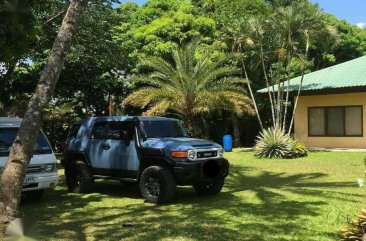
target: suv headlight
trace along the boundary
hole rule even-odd
[[[222,148],[221,147],[218,151],[218,157],[222,158],[224,154],[224,149]]]
[[[188,159],[190,160],[194,160],[196,157],[196,151],[192,150],[189,150],[188,153]]]
[[[55,170],[55,164],[46,164],[44,167],[45,172],[54,172]]]

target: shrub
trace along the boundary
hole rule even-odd
[[[290,136],[286,134],[281,130],[277,128],[270,128],[265,130],[260,134],[256,143],[255,150],[255,156],[262,158],[287,158],[291,155],[291,151],[294,145],[294,141]]]
[[[346,241],[365,240],[366,238],[366,211],[364,208],[361,212],[356,215],[356,219],[348,224],[348,225],[347,229],[343,230],[341,234],[342,238],[341,240]]]
[[[294,139],[289,135],[285,133],[281,130],[276,128],[270,128],[263,131],[258,138],[255,148],[255,156],[262,158],[281,158],[286,159],[303,157],[307,156],[308,152],[307,148],[301,143]]]
[[[306,157],[308,155],[308,151],[304,144],[301,143],[296,140],[295,139],[294,144],[291,150],[291,158],[295,158]]]

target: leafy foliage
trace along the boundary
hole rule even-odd
[[[365,239],[366,237],[366,210],[362,209],[356,216],[355,220],[351,221],[348,225],[347,229],[343,230],[341,236],[342,236],[341,240],[344,241],[361,241]]]
[[[36,43],[40,33],[40,24],[35,12],[40,10],[42,4],[32,0],[31,1],[27,1],[6,0],[0,2],[0,63],[5,63],[7,66],[15,63],[22,57],[23,57],[29,48]]]
[[[208,113],[217,110],[228,110],[240,114],[253,112],[251,102],[244,89],[245,80],[235,77],[231,77],[239,72],[238,68],[224,65],[225,59],[211,60],[209,51],[198,53],[199,41],[195,40],[183,46],[173,47],[172,52],[173,64],[161,58],[157,57],[146,57],[141,60],[141,66],[153,71],[148,74],[134,76],[132,80],[135,85],[140,85],[139,89],[131,94],[125,99],[124,104],[130,104],[137,107],[146,108],[148,115],[163,115],[167,113],[171,113],[181,117],[190,130],[193,131],[193,117],[201,113]]]
[[[288,102],[289,95],[283,83],[287,80],[292,78],[296,73],[304,74],[312,64],[307,61],[307,54],[310,47],[316,44],[317,37],[321,34],[327,36],[331,34],[326,30],[322,13],[313,5],[305,1],[294,1],[290,4],[286,4],[270,8],[269,6],[262,2],[266,7],[258,8],[255,15],[247,12],[241,15],[237,11],[235,15],[242,16],[223,21],[219,32],[242,68],[242,75],[249,79],[248,85],[252,85],[253,82],[254,89],[266,86],[278,85],[278,93],[273,92],[269,94],[270,109],[272,125],[281,127],[283,130],[287,129],[286,121],[288,118]],[[223,5],[226,7],[221,7],[228,16],[235,13],[234,7],[229,5],[235,5],[235,3]],[[263,130],[263,122],[259,111],[255,108],[261,128]],[[257,102],[251,94],[254,105],[258,107]],[[252,2],[248,5],[253,4],[258,7],[261,4],[255,4]],[[263,100],[258,100],[260,106]],[[290,127],[288,133],[292,132]],[[258,72],[263,72],[259,75],[258,76]],[[250,91],[252,87],[248,86]]]
[[[306,157],[308,155],[308,151],[305,145],[301,143],[296,140],[295,139],[294,144],[291,150],[291,158],[295,158]]]
[[[90,1],[72,48],[65,63],[50,111],[51,116],[58,115],[58,109],[68,103],[72,104],[71,110],[79,118],[95,115],[107,115],[108,101],[112,95],[115,100],[117,114],[138,114],[141,110],[131,106],[126,107],[120,104],[130,91],[126,78],[134,75],[145,75],[148,70],[138,67],[139,59],[149,56],[163,57],[166,62],[172,63],[172,50],[178,45],[188,43],[199,35],[202,43],[196,55],[197,59],[201,58],[200,54],[206,51],[212,54],[210,61],[220,60],[221,66],[239,66],[237,73],[229,76],[246,78],[241,64],[243,59],[254,91],[265,86],[260,60],[260,43],[263,43],[266,68],[272,70],[271,84],[277,83],[286,78],[300,75],[303,68],[307,71],[323,68],[355,58],[366,54],[366,30],[358,28],[329,14],[321,14],[316,24],[310,24],[316,16],[311,13],[320,11],[319,7],[305,0],[294,1],[286,0],[191,0],[150,0],[141,6],[134,3],[124,3],[115,9],[113,4],[117,0],[96,0]],[[0,91],[0,113],[22,113],[39,77],[42,68],[62,20],[63,11],[70,2],[65,0],[25,1],[7,0],[0,3],[0,80],[2,84]],[[196,120],[202,119],[211,139],[217,130],[230,132],[232,128],[231,123],[226,120],[232,115],[226,111],[210,114],[206,111],[196,116]],[[288,65],[287,56],[289,51],[298,52],[306,47],[304,26],[311,26],[319,30],[316,36],[311,39],[308,62],[296,57]],[[242,137],[253,131],[245,140],[248,146],[252,144],[258,128],[251,116],[240,118],[241,126],[254,126],[253,130],[242,129]],[[264,125],[270,119],[271,107],[262,99],[257,99]],[[291,30],[291,45],[283,43],[287,42],[288,30]],[[328,37],[335,29],[339,33],[337,38]],[[297,3],[303,6],[291,11],[286,11]],[[222,120],[222,126],[217,128],[218,119]],[[141,84],[137,87],[148,87],[149,83]],[[217,137],[223,133],[217,132]]]
[[[366,55],[366,29],[362,29],[343,20],[338,19],[334,16],[328,13],[325,17],[325,21],[336,29],[338,33],[338,38],[337,43],[331,50],[326,52],[320,45],[316,52],[321,55],[316,57],[316,61],[318,62],[315,66],[319,69],[329,66],[329,65],[341,63],[359,57]],[[332,61],[326,61],[330,59]]]
[[[115,38],[129,54],[129,68],[134,71],[140,57],[155,55],[154,56],[166,57],[170,55],[173,46],[190,42],[194,38],[198,37],[202,38],[203,42],[209,45],[213,43],[216,36],[216,26],[214,20],[206,16],[188,1],[166,0],[150,0],[140,8],[135,4],[131,3],[122,4],[117,11],[122,17],[122,21],[115,29]]]

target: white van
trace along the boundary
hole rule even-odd
[[[55,187],[58,183],[59,178],[57,172],[57,165],[56,157],[44,133],[40,131],[34,148],[34,152],[27,170],[27,174],[24,181],[23,188],[23,192],[25,192],[26,197],[30,197],[32,199],[37,199],[41,198],[45,189],[49,189]],[[8,158],[9,152],[14,141],[19,127],[21,123],[21,118],[14,118],[0,117],[0,176],[2,173]]]

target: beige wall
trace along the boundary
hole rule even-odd
[[[348,94],[318,95],[306,96],[301,96],[299,100],[297,109],[295,117],[295,135],[298,140],[303,143],[308,147],[336,148],[366,148],[366,124],[365,126],[366,120],[366,93],[350,93]],[[363,131],[364,129],[363,137],[308,137],[308,107],[325,106],[344,106],[347,105],[363,105]]]

